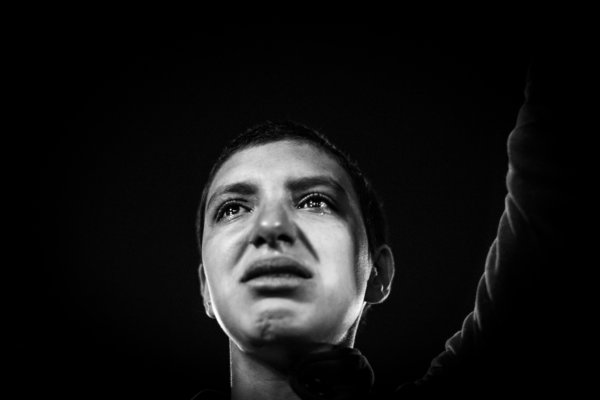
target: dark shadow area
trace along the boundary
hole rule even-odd
[[[39,101],[49,113],[35,144],[40,177],[39,230],[42,252],[42,301],[36,300],[37,319],[31,328],[34,351],[28,369],[44,391],[66,398],[156,398],[187,399],[202,388],[228,387],[228,342],[215,321],[204,316],[196,270],[199,260],[194,234],[195,211],[209,167],[225,142],[247,127],[263,121],[291,119],[321,130],[357,159],[382,197],[389,220],[398,273],[388,302],[372,308],[356,344],[375,367],[377,387],[385,391],[421,376],[471,309],[477,283],[503,207],[507,136],[514,124],[521,101],[528,59],[526,35],[446,35],[428,39],[394,30],[357,25],[219,26],[191,31],[143,26],[111,26],[84,24],[61,24],[40,35],[43,84]]]

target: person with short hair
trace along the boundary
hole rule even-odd
[[[357,327],[366,308],[387,299],[394,274],[394,257],[386,237],[386,220],[374,190],[355,162],[315,130],[294,122],[267,122],[242,133],[226,147],[211,170],[198,208],[197,235],[201,254],[200,277],[202,297],[207,315],[216,320],[230,340],[231,394],[201,392],[195,399],[224,398],[239,399],[367,399],[373,382],[373,372],[368,362],[354,346]],[[461,331],[447,341],[446,350],[434,360],[424,379],[401,386],[393,398],[443,397],[456,395],[482,397],[512,393],[520,386],[523,394],[546,393],[540,382],[564,376],[564,369],[550,366],[548,331],[555,316],[542,306],[557,280],[554,267],[566,259],[571,247],[565,237],[570,222],[560,218],[559,210],[573,205],[562,182],[571,180],[570,165],[560,163],[556,156],[558,147],[568,156],[572,149],[559,140],[570,114],[564,106],[566,100],[547,88],[562,88],[545,69],[532,69],[517,124],[508,139],[509,165],[506,204],[478,289],[474,310],[465,320]]]
[[[297,398],[288,381],[289,371],[307,354],[332,349],[331,345],[349,349],[353,347],[360,318],[366,305],[383,302],[389,293],[394,272],[392,252],[386,241],[385,219],[379,202],[369,183],[355,164],[323,136],[304,126],[290,122],[276,123],[268,122],[249,130],[234,140],[213,167],[199,207],[198,238],[201,244],[202,264],[199,270],[206,313],[217,320],[231,340],[232,398]],[[369,366],[365,365],[366,374],[358,375],[368,381],[372,379]],[[297,390],[314,382],[298,383]]]

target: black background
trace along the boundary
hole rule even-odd
[[[505,143],[521,103],[531,44],[526,34],[515,30],[435,34],[368,25],[216,25],[190,29],[152,24],[111,24],[82,22],[55,24],[41,33],[34,58],[41,66],[38,102],[46,112],[37,143],[40,182],[38,233],[42,250],[41,299],[35,301],[36,318],[27,318],[28,350],[35,349],[21,366],[39,389],[64,397],[160,398],[187,399],[202,388],[226,388],[228,384],[228,342],[215,321],[204,316],[196,270],[199,260],[194,234],[195,211],[207,172],[224,143],[249,126],[267,120],[293,119],[322,131],[356,158],[382,197],[389,219],[397,273],[389,301],[372,309],[356,343],[375,368],[377,386],[384,391],[421,376],[472,307],[476,285],[504,203],[506,163]]]

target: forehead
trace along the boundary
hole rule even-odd
[[[251,147],[233,154],[220,168],[212,181],[209,193],[213,191],[215,187],[235,183],[240,181],[271,182],[284,182],[291,179],[312,176],[327,176],[333,179],[356,198],[350,177],[346,171],[332,155],[311,143],[288,140],[284,140]]]

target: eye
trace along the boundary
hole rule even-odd
[[[252,211],[248,207],[244,205],[237,201],[228,201],[218,208],[215,218],[216,222],[223,220],[230,221],[243,214]]]
[[[299,209],[305,209],[316,212],[321,213],[331,213],[333,209],[333,201],[329,197],[319,193],[312,193],[303,197],[301,201],[297,204]]]

